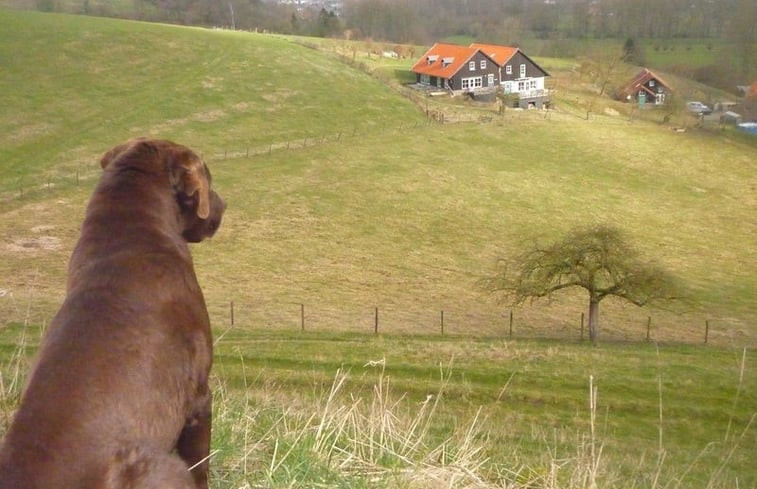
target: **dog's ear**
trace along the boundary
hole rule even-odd
[[[197,216],[202,219],[207,219],[210,213],[210,195],[209,184],[206,173],[205,166],[202,160],[191,152],[182,152],[175,155],[170,166],[171,183],[176,191],[186,197],[194,197],[197,201]]]

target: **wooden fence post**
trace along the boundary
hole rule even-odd
[[[235,321],[234,316],[234,303],[232,300],[230,303],[230,323],[233,327]]]
[[[511,310],[509,314],[509,338],[512,339],[513,331],[513,311]]]
[[[304,304],[300,304],[301,308],[301,330],[304,331],[305,331],[305,308]]]
[[[379,316],[378,307],[375,307],[375,315],[374,334],[376,334],[377,336],[378,332],[379,320]]]
[[[709,320],[706,320],[706,325],[705,332],[704,343],[706,344],[708,343],[709,329]]]
[[[445,311],[441,310],[440,319],[441,331],[441,335],[444,336],[444,312]]]

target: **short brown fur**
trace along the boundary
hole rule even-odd
[[[226,203],[211,189],[211,176],[202,160],[188,148],[168,141],[137,139],[111,149],[102,158],[103,175],[90,200],[78,243],[70,260],[66,299],[47,331],[18,410],[0,449],[0,489],[203,489],[207,487],[211,418],[211,395],[208,384],[212,358],[211,330],[204,299],[195,274],[187,242],[198,242],[213,235],[220,224]]]

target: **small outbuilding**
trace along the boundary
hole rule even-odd
[[[720,117],[720,124],[732,124],[736,125],[743,122],[741,115],[735,112],[731,111],[725,111]]]
[[[645,67],[631,80],[617,92],[617,98],[622,101],[638,103],[641,106],[648,105],[663,105],[666,101],[666,99],[672,92],[670,85],[657,75]]]

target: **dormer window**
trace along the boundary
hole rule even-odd
[[[446,58],[442,58],[442,67],[446,67],[453,63],[454,61],[454,57],[444,57]]]
[[[430,65],[437,61],[437,60],[439,56],[437,55],[431,55],[427,57],[427,61],[429,65]]]

